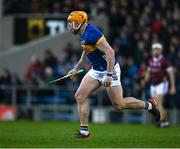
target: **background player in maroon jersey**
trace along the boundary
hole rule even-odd
[[[149,79],[151,84],[150,89],[151,95],[153,98],[154,96],[157,101],[159,106],[160,114],[160,120],[157,126],[162,127],[168,127],[169,125],[169,121],[167,120],[167,116],[165,110],[163,106],[164,96],[167,94],[168,90],[168,78],[167,78],[169,75],[170,88],[169,89],[170,94],[175,94],[175,80],[173,71],[173,67],[170,64],[168,60],[168,59],[165,58],[162,53],[163,48],[161,44],[159,43],[156,43],[152,44],[152,57],[149,61],[148,64],[147,73],[146,73],[144,81],[142,82],[143,86]]]

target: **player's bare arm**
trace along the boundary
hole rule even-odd
[[[75,76],[75,75],[80,68],[82,68],[86,61],[86,57],[87,53],[86,51],[83,51],[81,57],[79,61],[75,67],[76,68],[74,68],[67,73],[73,74],[72,75],[72,77]]]
[[[145,80],[144,78],[145,82],[148,82],[150,78],[150,73],[148,69],[145,74]]]
[[[150,73],[148,69],[147,70],[145,73],[145,74],[144,78],[141,82],[142,87],[144,87],[147,82],[149,81],[150,77]]]
[[[172,94],[172,95],[176,93],[175,84],[174,70],[171,66],[171,69],[167,69],[167,72],[169,76],[170,82],[170,94]]]
[[[107,39],[103,38],[100,43],[96,45],[97,48],[104,53],[105,53],[107,64],[107,70],[108,72],[112,72],[113,70],[114,65],[115,61],[114,59],[115,55],[115,52],[114,51],[106,40]]]
[[[115,60],[114,56],[115,58],[115,53],[114,51],[108,43],[105,38],[103,38],[100,43],[96,45],[97,48],[104,53],[105,53],[105,55],[107,63],[107,75],[104,80],[104,86],[109,87],[111,84],[112,77],[111,76],[113,72],[114,62],[115,64]],[[109,76],[108,74],[109,72]]]

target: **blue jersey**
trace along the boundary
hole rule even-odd
[[[103,71],[107,70],[107,63],[105,57],[105,53],[101,52],[100,50],[96,48],[96,45],[99,44],[104,37],[103,33],[97,28],[95,26],[88,24],[80,38],[80,42],[83,49],[84,50],[87,52],[88,52],[87,57],[94,70]],[[115,64],[117,63],[117,59],[115,59]]]

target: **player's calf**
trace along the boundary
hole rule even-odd
[[[126,103],[122,98],[121,100],[120,100],[117,102],[112,102],[112,106],[118,110],[121,110],[127,108]]]

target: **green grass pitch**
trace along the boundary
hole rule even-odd
[[[147,147],[152,148],[167,147],[165,148],[180,147],[180,125],[173,126],[169,128],[161,129],[156,128],[154,125],[125,124],[115,123],[117,124],[108,123],[110,124],[90,124],[91,136],[91,140],[78,140],[74,138],[74,133],[76,129],[79,129],[79,124],[77,123],[66,122],[56,121],[43,121],[39,122],[25,121],[18,121],[14,122],[0,122],[0,148],[11,147],[39,147],[43,148],[48,147],[54,147],[58,148],[63,147],[80,147],[78,148],[87,147],[115,147],[122,148],[126,147],[141,148]]]

